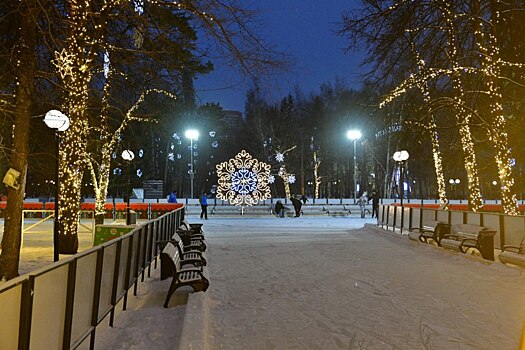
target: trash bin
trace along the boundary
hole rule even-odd
[[[137,223],[137,214],[134,210],[130,210],[129,213],[130,217],[127,224],[134,225]]]
[[[479,249],[483,259],[494,261],[494,237],[496,233],[496,231],[482,231],[479,233],[480,237],[479,239],[480,245],[480,249]]]

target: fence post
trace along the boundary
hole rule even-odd
[[[63,340],[62,349],[66,350],[70,349],[71,341],[72,326],[73,316],[74,298],[75,292],[76,279],[77,259],[73,259],[68,265],[68,275],[66,297],[66,304],[64,322]]]
[[[31,330],[32,315],[33,305],[34,276],[30,275],[27,281],[23,283],[22,287],[20,311],[19,332],[19,339],[18,341],[20,350],[29,350],[30,346]]]
[[[116,301],[118,289],[118,280],[120,268],[121,253],[122,247],[122,239],[118,239],[116,250],[115,263],[113,277],[112,291],[111,300],[111,304],[113,307],[110,314],[110,318],[109,323],[110,327],[113,327],[114,315],[114,308],[116,305]]]

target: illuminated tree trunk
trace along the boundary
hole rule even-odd
[[[103,224],[105,216],[105,206],[109,184],[111,160],[111,150],[106,145],[102,145],[101,160],[98,170],[98,175],[91,161],[87,161],[89,166],[93,183],[95,195],[95,220],[96,224]]]
[[[92,41],[87,31],[89,4],[85,2],[68,1],[69,13],[69,32],[65,46],[60,52],[56,52],[54,63],[65,90],[65,96],[62,110],[69,116],[70,126],[61,138],[59,161],[59,213],[58,218],[59,228],[59,252],[63,254],[75,254],[78,249],[78,238],[77,234],[80,204],[82,179],[85,168],[87,143],[89,132],[86,113],[88,105],[88,86],[91,79],[91,71],[93,59],[97,54],[88,49],[88,43]]]
[[[286,169],[286,167],[284,164],[280,169],[278,174],[281,178],[283,181],[285,192],[285,196],[286,198],[290,198],[291,193],[290,192],[290,188],[288,178],[289,178],[289,174]]]
[[[438,188],[438,194],[440,201],[440,208],[448,211],[448,201],[446,191],[446,186],[442,164],[442,155],[440,151],[439,136],[435,120],[434,115],[430,113],[430,120],[428,128],[430,134],[433,158],[437,184]],[[425,61],[421,59],[417,50],[415,47],[413,38],[411,38],[411,46],[418,62],[418,67],[421,72],[425,69]],[[421,85],[421,91],[423,95],[424,101],[427,105],[431,101],[428,81]]]
[[[498,174],[501,185],[501,193],[502,205],[504,213],[511,215],[518,215],[517,198],[514,189],[514,177],[512,173],[512,158],[510,149],[508,143],[508,135],[506,129],[506,122],[503,112],[503,103],[501,87],[498,81],[501,73],[501,66],[499,46],[497,35],[497,27],[501,15],[494,0],[490,0],[491,16],[490,32],[485,34],[481,27],[480,7],[479,0],[473,0],[473,7],[475,18],[475,32],[477,48],[481,54],[480,59],[484,75],[485,91],[489,101],[489,118],[491,122],[489,129],[489,138],[493,142],[495,150],[495,159],[498,170]]]
[[[442,162],[442,155],[440,151],[439,138],[438,132],[436,130],[436,126],[434,118],[432,117],[429,129],[430,131],[432,150],[435,170],[437,183],[438,187],[438,193],[440,201],[440,208],[446,210],[448,209],[448,201],[446,191],[446,185],[443,171]]]
[[[314,166],[314,176],[315,194],[315,198],[318,199],[319,198],[319,194],[320,186],[322,181],[320,176],[319,175],[319,169],[321,161],[319,159],[316,151],[313,152]]]
[[[36,42],[36,26],[31,5],[32,1],[22,1],[20,8],[20,32],[17,71],[18,76],[17,83],[14,117],[13,149],[9,164],[10,167],[20,172],[18,184],[18,189],[6,186],[7,192],[7,200],[4,223],[4,232],[1,243],[0,266],[0,280],[7,280],[18,276],[18,272],[21,242],[21,229],[23,203],[27,170],[27,160],[29,149],[29,124],[31,115],[32,99],[34,91],[34,80],[36,69],[36,56],[35,52]]]
[[[446,23],[448,47],[450,63],[453,70],[451,78],[452,79],[454,98],[454,107],[456,111],[456,117],[459,127],[459,132],[464,155],[464,160],[467,176],[467,180],[469,192],[469,206],[472,211],[479,211],[482,206],[482,201],[479,182],[478,169],[475,153],[473,140],[470,128],[471,114],[465,110],[463,98],[465,94],[460,74],[460,63],[458,57],[458,48],[455,36],[457,32],[454,22],[455,15],[452,7],[454,3],[444,0],[441,6]]]

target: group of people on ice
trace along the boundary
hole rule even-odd
[[[360,208],[361,218],[365,218],[366,206],[372,200],[372,211],[371,216],[372,218],[377,217],[378,213],[379,201],[379,196],[377,192],[373,190],[370,197],[368,197],[368,193],[366,191],[361,195],[357,201]],[[300,217],[302,205],[309,201],[305,195],[297,196],[290,196],[290,200],[294,208],[295,213],[294,217]],[[274,210],[275,215],[281,218],[285,217],[285,210],[289,210],[289,208],[285,207],[281,200],[278,200],[275,205]]]

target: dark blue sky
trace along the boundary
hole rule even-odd
[[[363,55],[354,52],[344,53],[343,48],[348,44],[345,40],[334,33],[337,23],[341,21],[341,13],[346,10],[350,11],[358,6],[358,0],[262,0],[257,3],[263,24],[259,31],[260,35],[271,45],[275,46],[276,50],[290,54],[295,63],[290,72],[284,75],[280,74],[272,79],[272,83],[263,86],[270,100],[277,100],[292,92],[297,83],[304,93],[317,92],[323,82],[334,81],[336,76],[344,78],[350,87],[358,88],[360,84],[358,76],[364,70],[359,67]],[[228,69],[219,63],[215,63],[215,71],[208,76],[199,78],[196,82],[197,95],[199,103],[214,102],[219,102],[223,108],[244,111],[245,96],[250,81],[240,76],[234,71]]]

